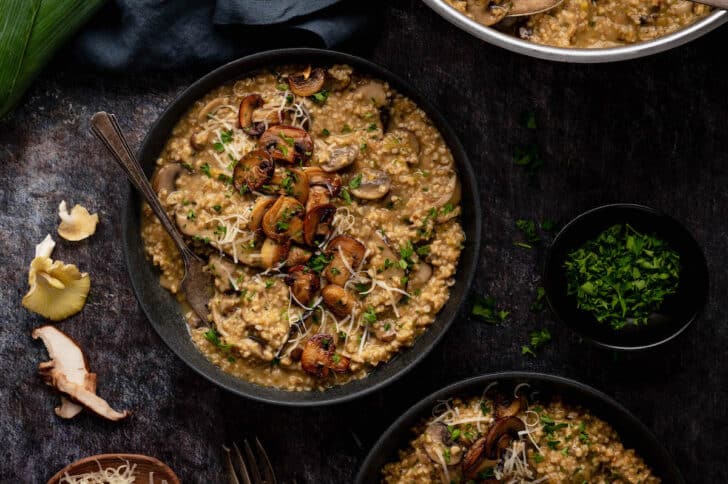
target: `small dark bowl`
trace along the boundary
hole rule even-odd
[[[613,204],[599,207],[581,214],[566,225],[554,239],[546,256],[543,277],[543,283],[549,305],[557,317],[584,338],[599,346],[615,350],[642,350],[662,344],[674,338],[685,330],[699,314],[706,302],[708,291],[708,269],[702,250],[688,231],[676,220],[652,208],[634,204]],[[651,314],[646,325],[628,325],[618,331],[605,323],[599,323],[591,313],[577,308],[576,297],[567,295],[567,281],[564,263],[569,253],[596,237],[602,232],[615,224],[629,224],[641,233],[654,234],[680,255],[680,272],[677,292],[664,300],[660,308]]]
[[[159,284],[159,273],[145,255],[140,230],[140,197],[130,188],[122,219],[122,229],[126,259],[132,284],[138,300],[149,321],[165,343],[191,368],[210,381],[236,394],[262,402],[294,406],[317,406],[347,401],[377,390],[394,381],[408,371],[429,353],[442,337],[462,307],[475,273],[481,238],[481,212],[476,178],[463,147],[445,119],[427,99],[401,78],[374,63],[348,54],[316,49],[298,48],[263,52],[233,61],[204,76],[181,93],[160,116],[145,138],[139,152],[139,160],[147,175],[151,175],[158,157],[173,127],[194,102],[211,90],[230,80],[279,65],[308,63],[322,65],[347,64],[359,71],[388,82],[397,91],[413,100],[429,117],[440,132],[453,155],[462,187],[462,211],[461,222],[467,241],[461,253],[455,283],[450,289],[450,297],[430,327],[417,339],[412,347],[402,351],[386,364],[379,365],[368,377],[323,391],[293,392],[254,384],[226,373],[209,361],[193,344],[188,333],[180,305],[172,295]]]
[[[634,449],[650,467],[655,475],[660,477],[664,483],[685,484],[684,479],[668,453],[648,428],[626,409],[613,399],[600,391],[576,381],[552,375],[527,372],[505,372],[475,377],[455,383],[428,396],[412,407],[392,424],[374,445],[362,465],[356,479],[355,484],[367,484],[381,481],[381,471],[384,465],[397,460],[399,450],[405,448],[414,437],[411,429],[423,420],[431,416],[433,407],[440,401],[455,397],[464,397],[479,396],[490,383],[498,382],[497,388],[504,392],[512,391],[517,384],[528,383],[527,393],[545,401],[552,396],[560,396],[567,403],[581,406],[606,422],[615,429],[626,448]]]

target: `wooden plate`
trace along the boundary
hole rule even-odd
[[[180,480],[176,475],[166,464],[155,458],[144,455],[136,454],[102,454],[84,458],[76,461],[62,469],[49,480],[47,484],[58,484],[67,472],[71,476],[85,473],[94,472],[99,470],[99,464],[104,469],[111,467],[117,467],[127,462],[131,465],[136,465],[134,474],[140,484],[161,484],[166,480],[167,484],[180,484]],[[153,483],[148,480],[150,472],[153,473]]]

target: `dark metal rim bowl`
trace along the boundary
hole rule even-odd
[[[289,63],[307,63],[328,65],[342,63],[349,64],[357,70],[386,81],[400,93],[410,98],[425,111],[452,151],[462,186],[462,210],[461,223],[466,236],[466,242],[459,261],[456,283],[451,289],[450,297],[429,329],[420,336],[412,347],[404,350],[387,363],[375,369],[366,378],[322,391],[292,392],[256,385],[229,375],[206,359],[191,342],[180,307],[172,295],[160,286],[157,272],[145,257],[140,231],[140,199],[130,187],[122,218],[125,255],[134,291],[145,314],[163,341],[191,368],[210,381],[236,394],[261,402],[293,406],[316,406],[344,402],[378,390],[397,379],[423,359],[442,337],[457,315],[472,282],[476,269],[481,237],[481,210],[475,176],[466,154],[454,132],[432,104],[401,78],[371,62],[348,54],[316,49],[300,48],[269,51],[242,58],[229,63],[204,76],[181,93],[160,116],[145,138],[139,153],[139,160],[149,177],[173,126],[194,102],[212,89],[228,81],[261,69]]]
[[[533,43],[483,25],[470,19],[453,8],[444,0],[423,0],[429,7],[446,20],[466,32],[484,41],[511,51],[537,58],[561,62],[578,63],[604,63],[621,61],[643,57],[672,49],[687,43],[704,35],[728,21],[728,11],[717,10],[692,24],[665,36],[643,42],[617,47],[596,49],[574,48],[563,48]]]
[[[555,237],[546,254],[542,278],[548,304],[558,319],[588,341],[600,347],[621,351],[649,349],[670,341],[685,331],[701,313],[707,299],[709,280],[707,264],[701,248],[686,228],[673,218],[653,208],[637,204],[619,203],[600,206],[589,210],[572,219]],[[566,278],[562,263],[568,253],[616,223],[631,223],[640,231],[655,233],[681,256],[679,282],[677,293],[667,297],[660,308],[651,315],[647,325],[619,330],[613,330],[607,324],[598,323],[591,314],[577,309],[574,297],[566,295]]]
[[[422,420],[430,416],[432,409],[439,401],[454,397],[462,397],[478,395],[491,383],[498,382],[500,388],[512,388],[519,383],[526,383],[530,385],[529,391],[534,390],[544,395],[554,394],[562,396],[566,402],[582,406],[590,412],[609,423],[617,432],[626,448],[633,448],[664,482],[681,484],[685,482],[677,467],[666,450],[649,429],[625,408],[611,397],[589,386],[573,380],[547,374],[528,372],[504,372],[473,377],[450,385],[426,397],[410,408],[391,425],[374,445],[362,465],[356,479],[356,484],[366,484],[381,481],[381,468],[387,463],[396,461],[398,450],[405,448],[414,436],[410,430]]]

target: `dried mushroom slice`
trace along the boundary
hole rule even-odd
[[[233,185],[238,192],[242,194],[257,191],[271,180],[275,169],[275,164],[270,154],[264,150],[255,150],[246,154],[236,165],[233,172]]]
[[[307,162],[312,156],[314,146],[311,136],[304,130],[296,127],[280,125],[268,128],[261,136],[258,143],[259,147],[268,151],[275,160],[291,163],[301,164]]]

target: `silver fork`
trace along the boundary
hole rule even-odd
[[[223,461],[228,473],[228,480],[229,484],[276,484],[276,479],[269,459],[263,447],[256,436],[254,442],[255,453],[254,453],[246,438],[243,443],[245,458],[236,444],[233,442],[233,450],[223,445]]]

